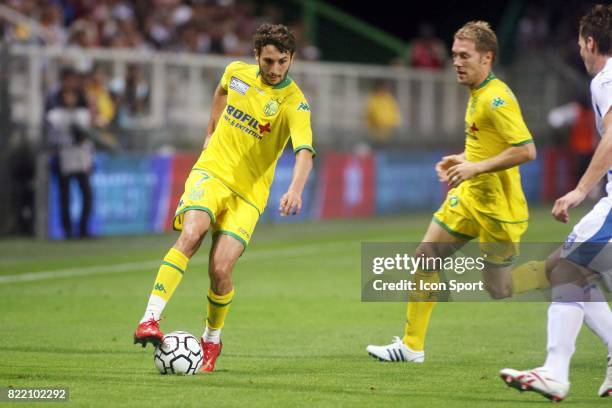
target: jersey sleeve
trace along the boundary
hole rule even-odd
[[[294,153],[304,149],[311,151],[315,155],[316,153],[313,146],[311,122],[310,106],[302,94],[298,98],[294,98],[287,108],[287,115],[291,140]]]
[[[239,66],[244,64],[243,62],[239,61],[235,61],[231,63],[226,67],[223,75],[220,82],[221,87],[227,91],[229,86],[229,83],[233,74]]]
[[[495,93],[485,102],[489,104],[488,108],[492,122],[495,128],[499,133],[505,142],[513,146],[518,146],[533,142],[532,136],[525,123],[517,100],[511,91]]]
[[[598,112],[602,119],[609,113],[612,106],[612,77],[605,82],[602,82],[599,89],[594,92],[592,89],[592,94],[595,95],[594,101],[595,108]]]

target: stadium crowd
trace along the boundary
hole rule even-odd
[[[8,0],[7,5],[16,11],[38,22],[44,30],[42,38],[34,34],[27,24],[7,25],[3,31],[5,39],[20,42],[44,41],[47,45],[116,48],[127,48],[141,50],[163,50],[204,54],[216,54],[238,56],[252,54],[251,38],[256,28],[263,22],[279,23],[285,20],[282,9],[270,4],[260,5],[251,0],[42,0]],[[304,59],[317,59],[319,54],[316,48],[308,44],[304,34],[303,24],[298,20],[291,25],[296,37],[300,57]]]

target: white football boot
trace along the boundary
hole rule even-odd
[[[388,345],[382,346],[369,345],[366,349],[369,354],[381,361],[396,362],[405,362],[424,363],[424,351],[414,351],[404,344],[400,337],[395,336],[392,343]]]
[[[603,383],[599,389],[598,395],[601,397],[605,397],[612,396],[612,356],[608,356],[608,360],[607,361],[608,363],[607,368],[606,377]]]
[[[569,383],[562,383],[550,377],[547,371],[539,368],[523,371],[506,368],[500,371],[500,377],[509,387],[513,387],[521,392],[526,391],[534,391],[555,402],[560,402],[567,396],[569,389]]]

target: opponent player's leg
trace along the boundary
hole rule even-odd
[[[402,361],[423,362],[425,338],[433,309],[437,302],[437,294],[430,291],[417,290],[410,292],[404,334],[403,338],[395,337],[392,344],[381,346],[370,345],[366,348],[369,354],[382,361],[391,361],[398,362]],[[443,258],[451,255],[468,241],[470,237],[455,231],[439,220],[435,219],[430,224],[421,243],[417,249],[415,255],[431,259],[439,257]],[[417,288],[422,287],[421,282],[428,283],[439,282],[439,271],[434,269],[418,269],[413,276]]]
[[[201,341],[204,354],[201,371],[210,372],[214,370],[216,360],[222,349],[221,332],[235,292],[232,279],[232,271],[238,259],[244,250],[245,244],[232,236],[220,233],[214,241],[209,258],[209,268],[210,286],[207,296],[207,313],[206,326]]]
[[[594,280],[583,287],[586,301],[583,306],[584,314],[584,322],[591,331],[599,337],[606,347],[608,351],[607,370],[606,378],[600,389],[599,394],[603,397],[609,396],[612,392],[612,311],[602,291],[599,286],[602,280],[599,276],[593,275]],[[561,259],[561,246],[545,261],[547,274],[550,275],[551,271],[558,265]]]
[[[522,391],[534,391],[554,401],[560,401],[565,398],[569,390],[569,366],[571,358],[575,350],[575,342],[583,322],[584,316],[585,293],[583,287],[586,282],[584,269],[565,259],[560,259],[551,273],[552,295],[552,302],[548,311],[547,338],[547,357],[543,366],[534,369],[522,371],[511,369],[504,369],[500,371],[500,375],[507,385]]]
[[[211,218],[207,212],[198,210],[188,210],[182,216],[182,232],[174,245],[165,256],[158,271],[147,305],[146,309],[134,336],[134,342],[145,346],[148,341],[156,345],[163,340],[163,335],[158,324],[163,310],[181,281],[184,273],[187,268],[189,259],[195,254],[211,225]]]

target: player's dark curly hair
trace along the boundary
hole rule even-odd
[[[585,39],[592,37],[597,45],[599,54],[604,55],[612,55],[612,5],[603,5],[599,4],[590,9],[581,19],[579,33],[582,38]]]
[[[254,48],[258,54],[262,51],[260,50],[267,45],[274,45],[280,52],[285,53],[294,54],[296,48],[294,35],[286,26],[279,24],[275,25],[267,23],[263,23],[257,30],[254,36]]]

